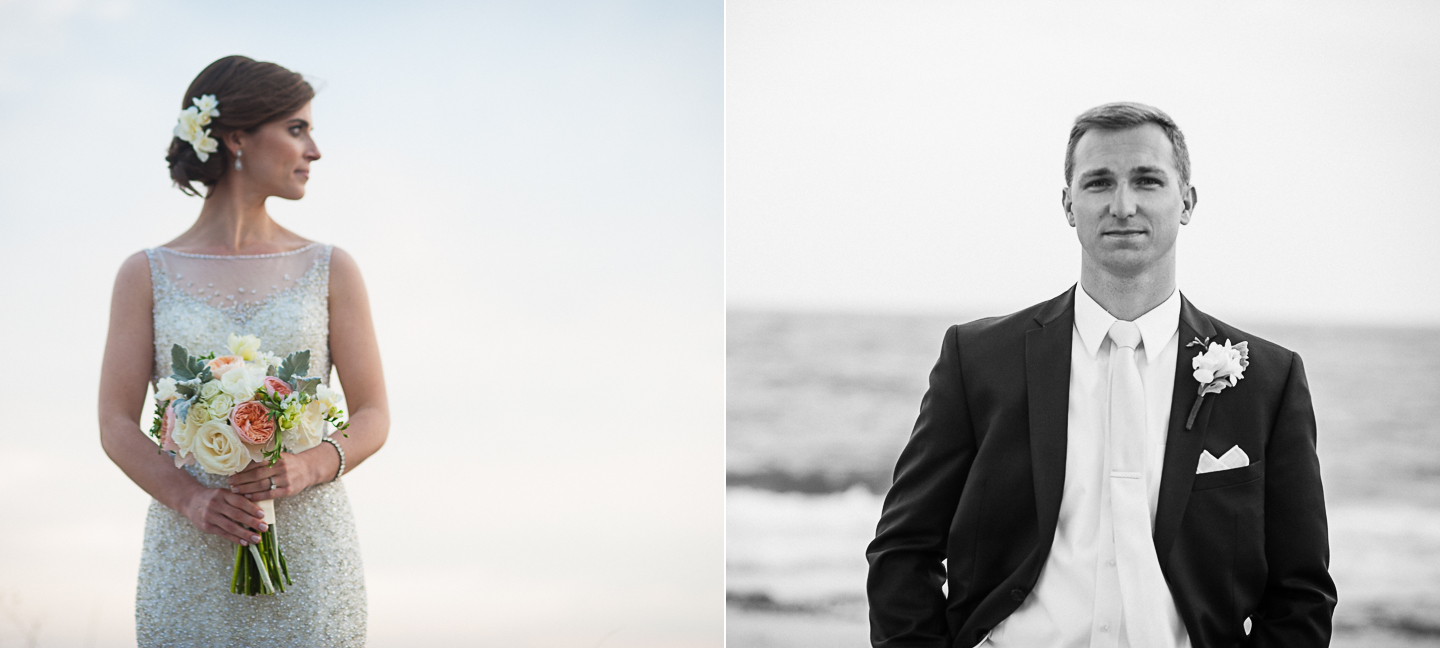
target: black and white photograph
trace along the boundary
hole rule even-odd
[[[169,0],[0,0],[0,402],[0,629],[0,648],[116,648],[126,646],[732,648],[1416,648],[1440,645],[1440,217],[1432,192],[1440,166],[1440,5],[1419,0],[1220,3],[900,0],[553,0],[188,4]]]
[[[1440,300],[1431,285],[1440,272],[1440,226],[1431,194],[1440,143],[1440,10],[1428,3],[1146,3],[756,2],[726,2],[727,645],[737,647],[868,646],[1440,646]]]

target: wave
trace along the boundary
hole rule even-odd
[[[728,471],[726,477],[727,488],[741,487],[778,493],[797,493],[811,495],[818,495],[844,493],[858,486],[873,494],[882,494],[888,491],[891,483],[890,471],[830,470],[797,471],[778,468],[745,471]]]

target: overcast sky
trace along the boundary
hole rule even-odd
[[[370,645],[675,646],[719,648],[723,621],[723,10],[719,0],[606,2],[181,2],[177,0],[0,0],[0,278],[0,345],[8,367],[0,382],[0,488],[13,495],[3,510],[26,528],[0,537],[0,608],[22,595],[21,618],[44,618],[38,645],[133,645],[134,588],[147,498],[99,450],[94,406],[112,282],[123,258],[173,238],[193,223],[202,203],[171,188],[163,156],[188,84],[211,60],[236,53],[279,63],[319,80],[314,136],[321,151],[302,202],[271,201],[276,220],[305,237],[339,245],[357,259],[369,287],[392,406],[392,429],[386,447],[345,479],[356,514],[369,584]],[[21,641],[9,621],[2,621],[0,645]]]
[[[730,308],[883,310],[1002,315],[1056,295],[1079,278],[1079,246],[1060,209],[1064,146],[1074,117],[1094,105],[1119,100],[1147,102],[1169,112],[1186,134],[1200,204],[1178,241],[1179,286],[1201,309],[1243,327],[1245,321],[1439,324],[1440,211],[1433,191],[1440,165],[1440,4],[1428,2],[1219,2],[897,2],[732,0],[726,4],[726,168],[727,290]]]

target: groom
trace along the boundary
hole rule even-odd
[[[1143,104],[1119,103],[1096,107],[1077,118],[1068,143],[1062,204],[1082,248],[1080,283],[1059,296],[1014,314],[950,327],[911,437],[899,459],[874,540],[868,548],[871,640],[875,647],[1082,647],[1327,646],[1337,593],[1328,572],[1327,528],[1309,389],[1299,355],[1199,312],[1176,288],[1176,238],[1197,204],[1182,133],[1165,113]]]

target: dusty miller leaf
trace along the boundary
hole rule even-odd
[[[179,382],[187,381],[198,378],[202,383],[211,380],[213,376],[204,358],[191,356],[183,346],[176,344],[172,347],[172,363],[173,377]]]
[[[172,348],[172,363],[173,377],[178,381],[187,381],[195,378],[196,374],[195,370],[191,369],[189,361],[190,357],[187,350],[179,344],[175,344]]]
[[[320,377],[303,377],[296,379],[296,384],[298,388],[298,391],[312,395],[315,395],[316,387],[320,381]]]
[[[310,350],[304,350],[292,353],[286,357],[280,366],[277,377],[287,382],[292,382],[293,378],[304,376],[308,373],[310,361]]]

